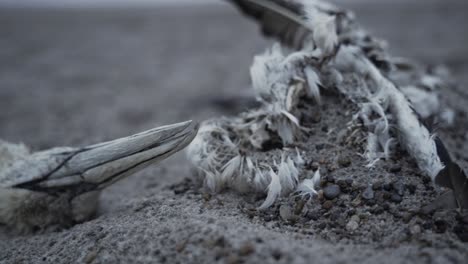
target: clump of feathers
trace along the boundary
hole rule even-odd
[[[321,173],[317,170],[312,178],[300,179],[303,174],[303,159],[299,152],[293,153],[288,146],[301,140],[301,136],[307,129],[300,124],[300,112],[298,107],[305,98],[309,98],[308,103],[321,104],[321,89],[333,89],[357,105],[359,110],[354,116],[354,122],[361,122],[368,135],[363,156],[368,161],[368,167],[373,167],[379,160],[391,158],[397,146],[404,147],[416,161],[420,169],[433,179],[444,167],[438,156],[433,134],[423,124],[421,119],[436,117],[446,120],[449,125],[453,120],[450,109],[439,100],[439,89],[447,84],[443,73],[428,70],[414,62],[389,56],[386,42],[371,36],[354,21],[354,14],[318,0],[302,2],[302,13],[298,12],[297,6],[289,9],[284,5],[285,10],[266,10],[268,14],[286,19],[295,14],[294,23],[307,31],[306,37],[302,29],[295,40],[302,40],[301,45],[291,45],[291,37],[277,36],[282,44],[274,44],[272,48],[255,57],[250,70],[253,89],[261,107],[246,112],[234,117],[210,120],[203,123],[196,138],[188,148],[188,156],[205,177],[205,186],[212,191],[218,191],[224,188],[232,188],[241,192],[250,191],[267,193],[267,197],[260,208],[266,208],[272,205],[278,197],[297,191],[301,195],[316,196]],[[245,1],[233,1],[238,3],[247,15],[249,5],[243,5]],[[270,7],[260,4],[255,8],[279,8],[276,4]],[[268,21],[259,21],[264,26],[276,27],[274,23],[267,25]],[[299,47],[303,48],[294,50],[287,49]]]

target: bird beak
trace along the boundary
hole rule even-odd
[[[163,160],[187,146],[197,134],[198,125],[190,121],[165,126],[156,128],[131,136],[78,149],[60,148],[33,154],[32,156],[42,156],[41,161],[60,158],[60,162],[54,161],[58,166],[48,166],[50,171],[45,176],[39,177],[32,181],[20,183],[17,187],[46,191],[74,189],[76,194],[103,188],[150,165]],[[51,158],[44,159],[43,155],[49,155]]]

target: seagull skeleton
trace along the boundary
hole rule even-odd
[[[54,227],[64,227],[87,220],[94,215],[98,203],[98,196],[101,190],[121,179],[130,175],[150,165],[163,160],[182,149],[190,143],[197,133],[198,125],[190,121],[164,126],[145,131],[131,136],[80,148],[60,147],[38,152],[32,153],[22,144],[16,144],[0,141],[0,223],[10,226],[21,232],[27,232]]]

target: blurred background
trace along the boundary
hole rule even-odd
[[[38,150],[59,145],[82,145],[127,135],[159,125],[190,119],[202,120],[210,117],[234,113],[244,106],[224,103],[239,94],[248,91],[250,81],[248,70],[254,55],[263,51],[269,42],[261,37],[256,24],[242,16],[236,9],[220,0],[0,0],[0,138],[15,142],[23,142]],[[393,54],[409,57],[431,64],[447,64],[462,84],[468,84],[468,50],[466,45],[468,37],[468,1],[464,0],[336,0],[338,4],[355,11],[358,20],[376,36],[387,39]]]

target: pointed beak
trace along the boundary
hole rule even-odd
[[[150,165],[163,160],[186,147],[193,139],[196,135],[198,130],[198,125],[190,121],[179,123],[156,128],[131,136],[107,142],[94,145],[80,149],[75,152],[62,163],[61,166],[36,185],[41,189],[48,188],[59,189],[75,186],[82,192],[94,189],[102,189],[121,179],[134,173]]]

